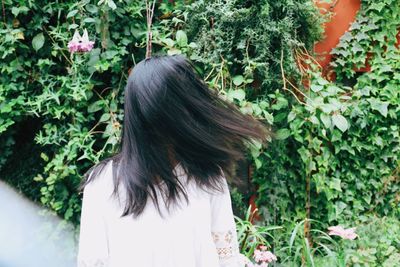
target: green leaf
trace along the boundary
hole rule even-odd
[[[241,75],[237,75],[235,76],[234,76],[232,80],[233,82],[236,86],[240,86],[244,81],[244,77]]]
[[[38,34],[34,37],[32,41],[32,45],[35,50],[36,51],[37,51],[41,48],[43,47],[44,43],[44,37],[43,33],[40,33]]]
[[[282,140],[287,139],[290,135],[290,130],[285,128],[281,129],[280,129],[277,131],[275,136],[277,140]]]
[[[187,36],[185,32],[181,30],[178,30],[176,33],[176,40],[179,46],[183,47],[187,46],[188,42],[188,40]]]
[[[272,125],[274,123],[274,119],[273,115],[265,110],[263,110],[263,113],[264,117],[268,122],[268,123]]]
[[[262,168],[261,167],[262,165],[262,161],[260,159],[256,158],[255,161],[256,169]]]
[[[85,6],[87,11],[90,13],[94,14],[98,13],[98,7],[92,4],[88,4]]]
[[[323,124],[326,128],[330,128],[332,124],[331,119],[332,118],[328,115],[324,113],[321,113],[320,116],[320,118]]]
[[[312,124],[319,125],[319,121],[316,116],[315,117],[314,115],[309,118],[309,119]]]
[[[67,18],[74,17],[78,12],[78,10],[74,10],[70,11],[67,15]]]
[[[108,0],[107,3],[109,7],[113,10],[115,10],[117,7],[114,1],[112,0]]]
[[[372,98],[367,101],[369,101],[371,105],[371,109],[375,110],[382,114],[385,118],[387,116],[388,112],[388,108],[389,102],[385,102],[381,101],[380,100],[375,98]]]
[[[327,81],[327,80],[320,76],[320,77],[317,78],[317,80],[318,84],[322,85],[326,85],[330,83]]]
[[[293,111],[291,111],[288,115],[287,121],[290,122],[295,119],[296,115],[297,114]]]
[[[349,125],[345,117],[339,114],[334,114],[332,117],[333,124],[340,130],[343,132],[345,132],[349,127]]]
[[[288,102],[287,99],[286,99],[282,97],[278,97],[277,100],[277,102],[270,107],[274,110],[279,110],[287,107],[288,106]]]
[[[324,87],[321,85],[312,84],[311,86],[311,90],[315,92],[317,92],[321,91]]]
[[[102,109],[103,100],[99,100],[95,102],[88,107],[88,111],[89,113],[93,113]]]
[[[19,8],[17,7],[12,7],[11,12],[14,16],[18,16],[19,12]]]
[[[104,113],[101,117],[99,121],[100,122],[104,122],[109,120],[110,118],[110,113]]]
[[[94,23],[97,21],[93,18],[87,17],[89,18],[86,18],[82,21],[85,23]]]
[[[245,91],[241,89],[237,89],[239,90],[230,90],[228,93],[229,97],[241,101],[245,99]]]
[[[331,182],[330,180],[329,186],[330,188],[341,192],[342,191],[341,186],[341,180],[336,178],[332,178]]]

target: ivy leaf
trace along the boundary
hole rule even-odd
[[[341,180],[336,178],[334,178],[330,181],[329,186],[332,189],[334,189],[341,192],[342,191],[341,186]]]
[[[290,136],[290,132],[289,129],[283,128],[284,129],[280,129],[277,131],[275,136],[277,140],[282,140],[286,139]]]
[[[361,28],[361,24],[356,21],[357,22],[353,22],[350,27],[349,29],[352,30],[360,29]]]
[[[35,50],[36,51],[37,51],[41,48],[43,47],[44,43],[44,37],[43,33],[40,33],[38,34],[34,37],[32,41],[32,45]]]
[[[340,130],[343,132],[345,132],[349,127],[349,125],[345,117],[339,114],[334,114],[332,117],[333,124]]]
[[[358,52],[362,52],[365,50],[357,43],[355,43],[351,49],[351,51],[355,54]]]
[[[368,40],[369,38],[370,37],[363,32],[360,32],[355,36],[358,42],[360,42],[362,40]]]
[[[379,73],[388,72],[389,72],[393,71],[391,66],[386,64],[382,65],[379,69]]]
[[[383,2],[379,3],[374,3],[370,5],[368,9],[373,10],[373,9],[379,11],[377,12],[381,12],[384,7],[385,7],[385,3]]]
[[[351,33],[347,31],[348,32],[345,32],[340,39],[341,42],[350,42],[353,38],[353,37]]]
[[[341,58],[337,58],[335,61],[336,63],[342,66],[345,66],[346,62],[342,59]]]
[[[375,110],[382,114],[385,118],[387,116],[388,112],[388,107],[389,103],[387,102],[383,102],[373,98],[374,99],[367,100],[369,101],[371,105],[371,109]]]

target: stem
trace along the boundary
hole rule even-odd
[[[3,17],[4,25],[6,25],[6,20],[5,7],[4,0],[2,0],[2,7]]]
[[[63,50],[60,50],[61,53],[65,59],[69,62],[72,67],[73,63],[65,54]],[[55,45],[56,42],[55,41],[47,30],[45,26],[43,26],[44,31],[45,31],[51,40]]]
[[[151,57],[152,43],[152,31],[151,31],[153,15],[154,15],[154,11],[156,0],[154,0],[151,6],[149,5],[148,0],[146,0],[146,8],[147,26],[147,39],[146,54],[146,58],[147,58]]]
[[[289,81],[286,77],[284,73],[283,64],[283,50],[282,48],[281,53],[280,66],[283,83],[283,89],[289,92],[294,96],[298,103],[307,106],[311,106],[306,103],[300,100],[297,96],[293,91],[288,89],[286,85],[286,81],[287,82],[294,88],[304,96],[306,97],[306,95],[302,92]]]
[[[310,227],[311,209],[311,170],[307,170],[309,166],[306,166],[306,217],[304,223],[304,236],[307,240],[310,248],[312,247],[312,242],[310,233],[311,225]],[[310,145],[312,141],[311,133],[308,139],[309,143]],[[313,130],[313,127],[311,127],[310,134]],[[311,159],[312,161],[312,155],[311,157],[310,161]]]
[[[101,16],[101,45],[103,49],[107,49],[107,40],[109,36],[109,24],[108,19],[109,21],[108,12],[107,10],[104,10],[102,15]]]

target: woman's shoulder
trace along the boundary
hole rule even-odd
[[[112,158],[108,158],[92,166],[85,174],[80,188],[83,194],[89,195],[101,195],[105,196],[107,192],[108,193],[113,191],[113,168],[114,162]]]

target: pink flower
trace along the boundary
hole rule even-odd
[[[337,225],[339,226],[334,226],[328,227],[329,233],[327,234],[332,235],[336,235],[341,237],[344,239],[354,240],[354,239],[359,236],[355,233],[355,227],[353,228],[345,229],[341,226]]]
[[[256,249],[254,252],[254,258],[256,262],[263,263],[270,263],[277,260],[277,258],[272,252],[265,250],[268,248],[265,246],[260,246],[260,249]],[[260,266],[268,266],[266,265],[257,265]]]
[[[89,41],[88,33],[86,29],[85,28],[82,37],[77,30],[75,32],[72,39],[68,44],[69,51],[72,53],[75,52],[88,52],[92,49],[94,45],[94,41]]]

